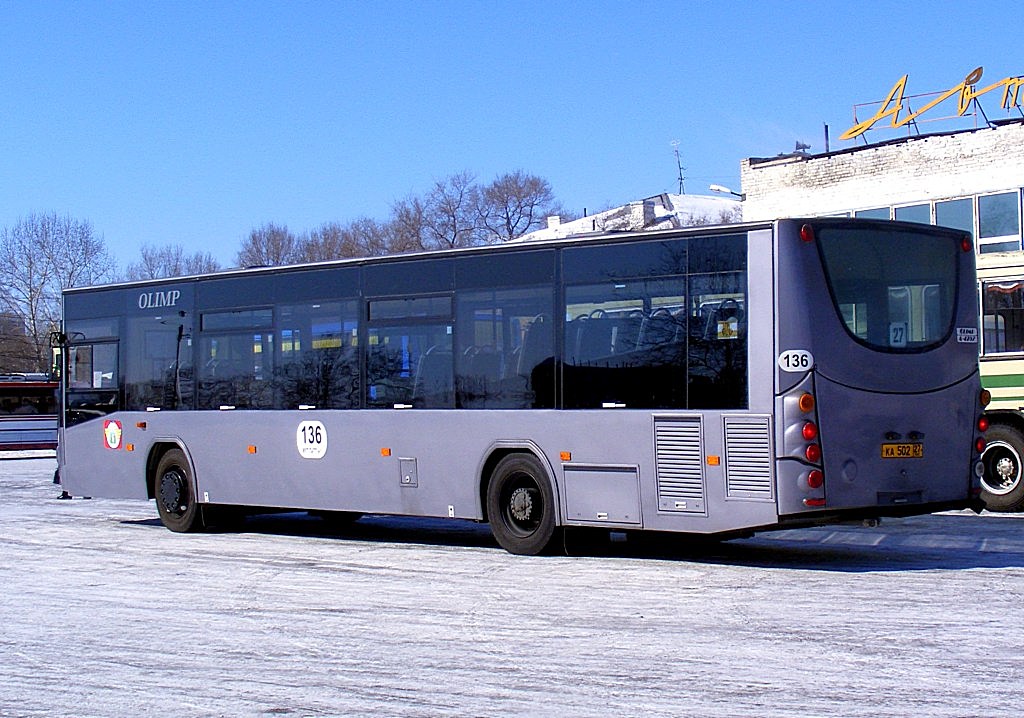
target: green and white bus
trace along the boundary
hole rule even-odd
[[[974,254],[969,234],[935,227],[869,220],[821,218],[637,233],[619,233],[418,254],[261,269],[67,290],[63,299],[64,392],[58,469],[65,489],[74,495],[155,500],[161,521],[173,531],[193,531],[214,523],[226,507],[306,511],[351,518],[374,513],[488,521],[498,543],[513,553],[536,554],[555,547],[565,527],[682,532],[726,538],[770,529],[978,507],[985,419],[978,365],[978,317]]]
[[[991,392],[992,402],[988,412],[991,425],[987,438],[988,445],[984,454],[983,498],[988,508],[995,511],[1024,511],[1024,481],[1022,477],[1022,458],[1024,454],[1024,254],[1018,251],[981,255],[977,262],[982,301],[982,322],[981,367],[983,384]]]

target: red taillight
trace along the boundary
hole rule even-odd
[[[822,488],[824,479],[822,471],[815,469],[810,471],[807,477],[807,483],[810,488],[815,489]]]
[[[812,441],[816,439],[818,435],[818,430],[816,425],[812,422],[806,422],[802,429],[802,436],[807,441]]]
[[[821,507],[825,506],[825,498],[803,498],[803,504],[808,507]]]
[[[805,242],[809,243],[814,241],[814,231],[810,224],[805,224],[801,226],[799,235],[801,240]]]
[[[979,431],[983,432],[987,431],[990,425],[989,420],[987,416],[982,415],[978,420],[978,427]]]
[[[963,252],[970,252],[972,248],[972,243],[970,235],[964,235],[961,240],[961,248]]]
[[[986,440],[980,437],[976,439],[975,446],[976,452],[980,454],[984,452],[987,444]]]
[[[815,463],[819,462],[821,458],[821,447],[817,444],[809,444],[805,450],[805,455],[808,461]]]

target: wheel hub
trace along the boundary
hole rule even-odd
[[[1000,480],[1000,486],[1004,488],[1008,487],[1013,483],[1013,478],[1017,472],[1013,461],[1007,457],[1003,457],[996,462],[995,471]]]
[[[185,487],[184,478],[179,472],[171,470],[165,473],[161,478],[160,483],[159,498],[166,510],[172,513],[182,513],[189,508],[185,504]]]
[[[524,487],[519,487],[511,495],[509,504],[511,517],[516,521],[525,522],[530,521],[533,511],[533,498],[530,490]]]

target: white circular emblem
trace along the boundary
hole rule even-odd
[[[798,373],[808,372],[814,366],[814,359],[811,351],[794,349],[785,351],[780,354],[778,360],[778,365],[783,372]]]
[[[320,459],[325,456],[328,444],[327,429],[321,421],[301,421],[296,432],[296,446],[301,457],[307,459]]]

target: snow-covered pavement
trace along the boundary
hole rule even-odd
[[[0,716],[931,716],[1019,716],[1024,705],[1024,517],[957,513],[886,522],[876,529],[848,526],[776,533],[715,546],[638,549],[633,543],[596,547],[583,556],[515,557],[497,548],[484,525],[370,517],[334,535],[318,520],[296,515],[250,519],[237,533],[175,535],[158,524],[152,503],[100,500],[57,501],[53,458],[0,459]]]

